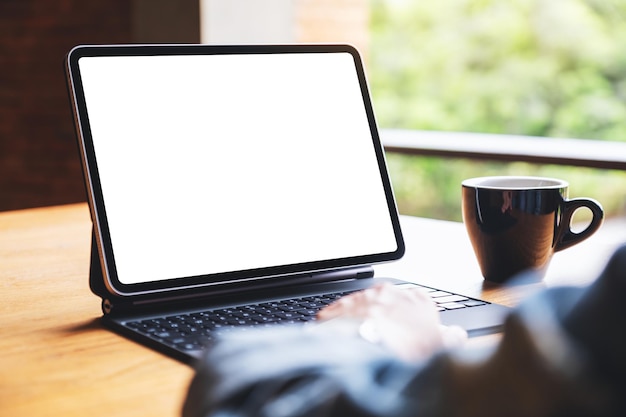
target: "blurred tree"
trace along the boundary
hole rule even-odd
[[[440,2],[372,0],[372,38],[369,68],[372,82],[372,90],[380,125],[385,127],[523,134],[537,136],[570,137],[626,141],[626,47],[626,0],[449,0]]]
[[[626,141],[626,0],[448,0],[439,2],[403,0],[371,0],[371,38],[368,61],[370,84],[379,127],[390,128],[517,134],[524,135]],[[585,195],[600,199],[609,214],[623,213],[626,173],[522,164],[498,164],[389,155],[390,171],[401,213],[460,220],[460,181],[464,178],[481,175],[539,175],[564,177],[572,183],[571,195]]]

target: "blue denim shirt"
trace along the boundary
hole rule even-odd
[[[548,289],[521,304],[506,320],[502,339],[494,351],[440,351],[425,361],[407,362],[399,359],[382,347],[348,335],[335,335],[331,338],[322,332],[309,332],[289,327],[233,333],[221,339],[199,364],[183,408],[183,417],[245,417],[416,416],[534,416],[626,416],[626,245],[616,252],[600,277],[588,288],[565,287]]]

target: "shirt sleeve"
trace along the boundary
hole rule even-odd
[[[299,327],[277,327],[272,329],[252,330],[224,335],[199,363],[196,374],[191,383],[183,409],[183,417],[218,416],[240,417],[269,416],[273,417],[336,416],[414,416],[419,402],[414,397],[416,390],[410,387],[416,383],[415,377],[420,375],[424,364],[403,362],[380,346],[346,334],[304,331]]]
[[[425,362],[405,362],[382,347],[349,334],[304,331],[302,327],[278,327],[225,334],[199,363],[183,407],[183,417],[349,417],[492,416],[605,416],[622,415],[626,407],[624,396],[626,381],[624,321],[626,309],[625,303],[608,306],[606,302],[626,295],[626,246],[610,263],[604,274],[588,289],[570,287],[549,289],[523,303],[506,320],[501,341],[495,349],[487,353],[466,350],[438,352]]]

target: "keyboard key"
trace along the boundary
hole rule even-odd
[[[292,320],[293,319],[297,319],[303,317],[303,315],[298,312],[282,312],[280,313],[276,313],[276,316],[284,319],[288,319]]]
[[[466,301],[461,302],[466,306],[469,307],[479,306],[487,304],[487,302],[479,300],[469,299]]]
[[[451,303],[446,303],[438,304],[438,306],[446,309],[447,310],[451,310],[456,309],[465,308],[467,307],[463,304],[454,302],[449,302]]]
[[[435,302],[438,304],[453,302],[465,301],[469,299],[468,298],[463,296],[453,294],[453,295],[444,296],[435,298]]]
[[[428,292],[428,294],[431,298],[435,298],[444,297],[452,295],[451,293],[444,291],[439,290],[435,290],[435,291]]]
[[[295,304],[288,304],[290,305],[286,305],[279,307],[280,310],[285,311],[295,311],[303,309],[307,308],[306,307]]]

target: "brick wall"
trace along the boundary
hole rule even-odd
[[[0,0],[0,211],[85,201],[84,187],[63,68],[64,55],[76,44],[89,44],[143,42],[199,42],[198,0],[52,0]]]
[[[168,42],[200,42],[199,0],[0,0],[0,211],[85,201],[84,186],[63,69],[63,57],[73,45],[89,43]],[[367,0],[294,0],[296,5],[296,42],[348,42],[354,44],[367,56]]]
[[[84,201],[85,195],[63,69],[63,56],[71,47],[79,43],[129,42],[130,38],[130,3],[124,0],[1,0],[0,5],[0,210],[23,208]]]

